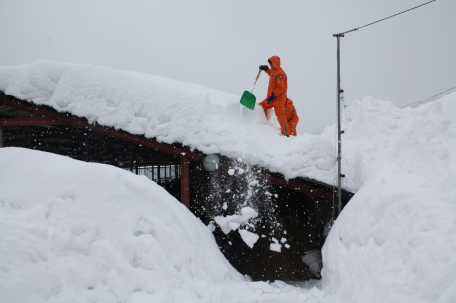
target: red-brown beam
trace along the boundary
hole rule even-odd
[[[66,124],[57,119],[45,118],[10,118],[8,119],[0,119],[0,125],[4,127],[10,127],[31,126],[38,126],[57,125],[61,125]]]
[[[300,192],[316,197],[321,197],[330,200],[334,197],[333,196],[332,192],[325,191],[308,185],[300,184],[299,182],[295,181],[289,181],[268,175],[262,174],[258,174],[259,177],[264,178],[270,182],[280,186],[294,190]]]
[[[36,136],[29,137],[25,139],[18,141],[13,142],[12,144],[8,145],[8,147],[19,147],[27,144],[31,142],[49,138],[70,138],[70,137],[74,138],[74,135],[66,134],[59,134],[55,132],[51,132],[53,133],[42,133]]]
[[[187,158],[181,157],[180,161],[181,169],[181,203],[182,203],[188,208],[190,208],[190,195],[189,176],[190,172],[189,165],[190,161]]]

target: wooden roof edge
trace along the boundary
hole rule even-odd
[[[188,158],[188,159],[199,162],[203,162],[204,158],[204,154],[199,152],[191,151],[190,149],[183,146],[176,146],[165,143],[161,143],[153,139],[149,139],[141,135],[135,135],[122,130],[117,130],[114,128],[101,125],[97,123],[89,123],[87,119],[73,115],[69,113],[62,113],[58,112],[52,107],[45,105],[37,105],[25,100],[19,99],[13,96],[4,95],[0,95],[0,104],[29,112],[35,115],[39,115],[55,124],[59,123],[55,121],[60,121],[62,125],[67,125],[89,130],[97,133],[147,147],[180,157]],[[34,120],[39,118],[30,118]]]

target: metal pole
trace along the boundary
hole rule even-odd
[[[340,107],[340,97],[342,92],[340,85],[340,38],[345,36],[342,34],[335,34],[334,37],[337,37],[337,106],[338,128],[338,154],[337,158],[338,164],[338,173],[337,177],[338,183],[338,215],[340,214],[342,209],[341,192],[341,176],[342,178],[341,169],[341,134],[342,134],[341,130]]]

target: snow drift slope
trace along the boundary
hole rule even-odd
[[[296,288],[279,281],[272,283],[246,281],[228,262],[220,252],[210,231],[180,203],[160,187],[143,176],[137,176],[127,171],[106,165],[87,163],[48,153],[18,148],[1,148],[0,153],[0,282],[0,302],[16,303],[33,302],[112,302],[141,303],[149,302],[202,303],[225,302],[248,303],[261,301],[294,303],[309,298],[316,301],[324,293],[316,288],[311,291]]]
[[[132,302],[136,299],[153,297],[155,302],[213,302],[218,301],[219,286],[226,280],[243,278],[229,264],[219,250],[209,230],[180,203],[168,194],[165,190],[146,178],[111,166],[82,162],[42,152],[16,148],[2,148],[0,152],[0,233],[0,302]]]
[[[388,102],[367,98],[348,107],[346,113],[346,130],[343,153],[345,172],[357,174],[360,188],[340,215],[328,237],[324,246],[323,288],[329,302],[456,302],[456,92],[436,102],[414,109],[398,109]],[[328,129],[324,136],[334,136],[333,129]]]
[[[69,112],[106,126],[110,126],[150,138],[156,137],[158,141],[168,143],[178,142],[207,154],[218,153],[235,159],[239,157],[251,165],[258,165],[283,174],[288,178],[299,176],[312,178],[333,184],[335,160],[334,143],[313,135],[306,134],[290,138],[282,137],[275,115],[267,121],[262,108],[258,107],[252,112],[239,104],[240,97],[224,93],[199,86],[145,74],[122,71],[88,65],[59,63],[48,61],[39,61],[27,65],[8,67],[0,67],[0,89],[18,98],[50,106],[61,112]],[[346,187],[353,190],[347,182]]]

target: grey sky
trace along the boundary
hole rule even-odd
[[[33,0],[0,0],[0,65],[20,65],[43,59],[65,62],[93,64],[124,70],[143,72],[200,85],[238,95],[251,88],[260,64],[266,64],[267,59],[273,55],[281,56],[283,68],[288,76],[289,85],[288,96],[294,101],[300,117],[298,132],[318,132],[336,121],[336,40],[332,34],[353,29],[421,4],[427,0],[291,1],[246,0],[242,1],[179,1],[111,0],[107,1]],[[404,14],[346,35],[341,41],[341,76],[347,105],[367,95],[390,101],[399,106],[421,100],[456,86],[456,0],[439,0]],[[253,93],[261,100],[266,97],[268,78],[263,72]]]

